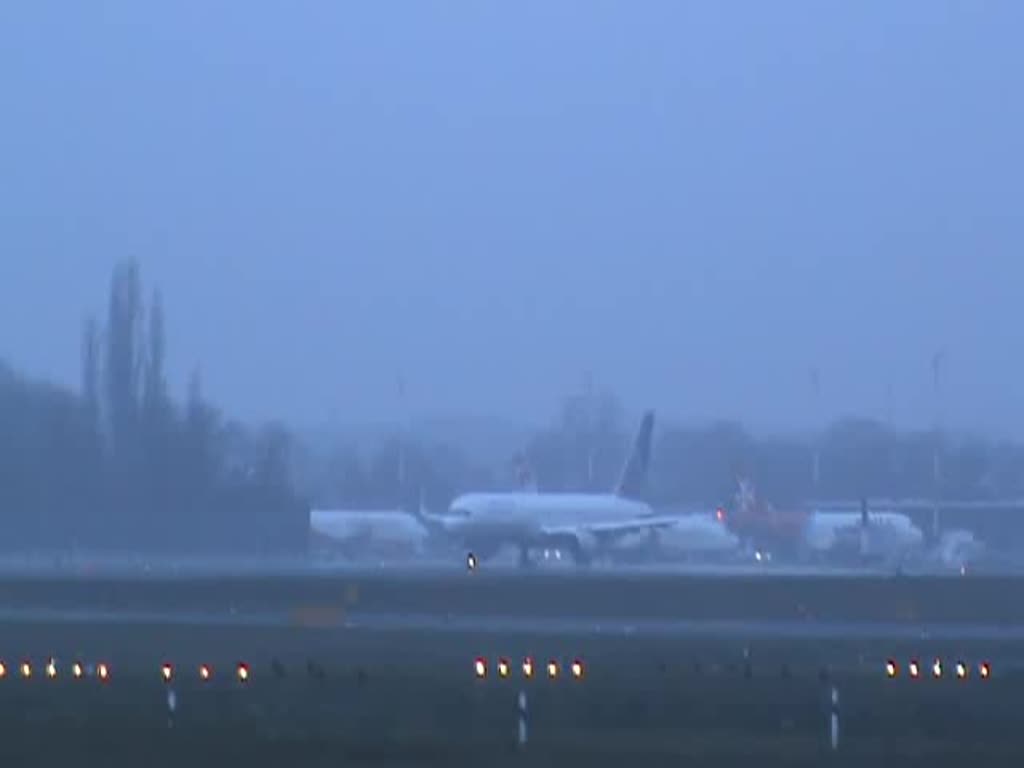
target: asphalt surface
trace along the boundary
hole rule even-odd
[[[145,558],[138,556],[69,557],[56,555],[27,557],[0,557],[0,577],[16,578],[27,575],[55,575],[78,576],[103,575],[142,577],[225,575],[273,575],[287,577],[315,574],[325,576],[371,571],[427,573],[431,574],[460,572],[465,569],[465,555],[453,553],[450,557],[429,557],[394,559],[363,559],[359,560],[294,558]],[[596,563],[584,569],[578,568],[569,559],[537,562],[533,569],[547,573],[577,574],[584,573],[673,573],[680,574],[701,573],[727,575],[769,573],[816,575],[835,573],[872,575],[878,569],[836,568],[756,562],[752,560],[717,562],[663,562],[647,564],[623,563]],[[482,564],[480,569],[515,574],[521,570],[514,558],[502,557]]]
[[[463,570],[468,552],[451,552],[388,559],[368,557],[355,560],[317,556],[267,557],[227,557],[211,556],[171,557],[116,554],[88,554],[42,553],[31,555],[0,555],[0,576],[34,573],[102,574],[135,575],[269,574],[290,575],[317,573],[325,575],[372,570],[446,572]],[[703,560],[680,560],[662,559],[648,563],[599,561],[581,570],[567,557],[536,558],[532,567],[545,572],[577,573],[583,571],[625,573],[713,573],[727,575],[765,573],[800,575],[854,574],[875,575],[886,572],[881,566],[849,567],[793,564],[768,560],[759,562],[752,556],[736,553]],[[512,572],[520,570],[515,553],[503,551],[481,565],[486,570]],[[1008,570],[1010,565],[1005,563],[1001,570]]]
[[[95,611],[97,615],[126,612],[177,617],[196,614],[245,618],[273,616],[299,624],[341,625],[346,619],[370,615],[396,615],[448,617],[524,617],[551,620],[572,618],[630,620],[857,622],[915,625],[963,624],[1000,627],[1024,626],[1024,602],[1016,600],[1024,578],[982,575],[926,577],[834,572],[814,576],[789,572],[733,573],[644,569],[567,571],[549,570],[530,571],[402,568],[352,568],[338,571],[149,573],[129,575],[105,573],[9,573],[0,580],[0,608],[14,621],[21,612],[77,613]]]

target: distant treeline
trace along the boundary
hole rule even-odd
[[[734,421],[689,427],[657,422],[649,488],[651,500],[662,505],[727,503],[736,491],[738,475],[751,478],[762,495],[777,505],[795,504],[808,499],[858,499],[862,497],[973,498],[1024,496],[1024,445],[975,437],[959,437],[931,431],[913,432],[898,431],[872,420],[849,419],[836,422],[816,436],[755,437]],[[599,394],[567,397],[551,426],[535,435],[502,465],[483,465],[454,446],[437,446],[421,439],[407,443],[403,452],[396,437],[366,457],[341,448],[325,459],[306,456],[299,462],[303,487],[318,503],[367,508],[414,503],[419,493],[433,506],[443,506],[459,489],[514,489],[522,465],[529,467],[535,485],[543,491],[608,491],[614,486],[636,427],[613,395]]]
[[[135,263],[122,263],[113,272],[105,327],[90,319],[83,332],[81,391],[77,393],[22,377],[6,366],[0,366],[0,549],[7,551],[102,550],[118,551],[267,553],[303,549],[307,540],[307,507],[291,490],[288,475],[288,437],[281,428],[269,428],[258,435],[224,420],[203,397],[198,371],[193,375],[185,404],[175,404],[168,393],[165,372],[165,318],[160,293],[154,292],[148,308],[144,307],[139,271]]]
[[[609,491],[615,483],[636,426],[613,395],[591,394],[568,397],[549,427],[532,436],[504,462],[484,461],[451,443],[391,436],[368,456],[341,448],[319,456],[274,425],[256,432],[223,418],[203,397],[198,371],[193,375],[184,403],[175,403],[168,392],[165,371],[165,318],[158,290],[145,306],[138,266],[129,262],[114,269],[105,324],[87,321],[82,338],[82,380],[79,392],[28,379],[0,363],[0,551],[110,550],[179,553],[270,553],[303,550],[308,538],[308,504],[372,508],[425,505],[437,510],[460,491],[514,489],[524,482],[524,469],[537,489],[557,491]],[[718,504],[731,499],[738,475],[752,478],[763,495],[780,506],[810,498],[910,497],[971,498],[1024,496],[1024,445],[928,432],[899,432],[870,420],[844,420],[811,437],[755,437],[732,421],[687,428],[658,419],[649,488],[650,501],[660,504]]]

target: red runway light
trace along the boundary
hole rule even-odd
[[[474,670],[477,677],[482,679],[486,677],[487,667],[486,660],[482,658],[477,658],[474,664]]]
[[[991,671],[990,666],[988,662],[983,662],[979,664],[979,674],[982,679],[987,679],[991,676]]]
[[[920,673],[919,663],[915,660],[912,660],[908,666],[908,671],[911,678],[918,678]]]

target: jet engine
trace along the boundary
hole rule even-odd
[[[601,547],[601,541],[594,534],[584,531],[580,531],[552,537],[551,544],[553,548],[567,551],[577,565],[589,565],[598,553]]]

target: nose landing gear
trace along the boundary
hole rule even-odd
[[[529,548],[525,546],[519,546],[518,562],[519,568],[526,569],[531,568],[534,564],[532,560],[531,560]]]

